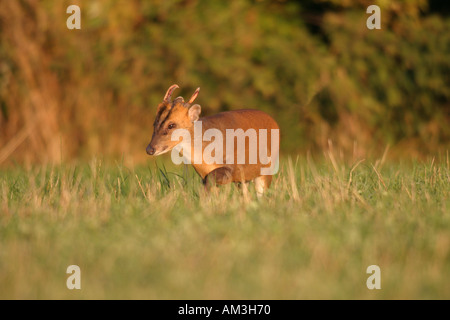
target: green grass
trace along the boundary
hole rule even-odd
[[[282,159],[280,170],[269,192],[260,202],[252,188],[241,190],[232,184],[205,194],[200,180],[190,168],[156,166],[154,162],[146,166],[130,168],[121,164],[107,165],[95,160],[88,164],[2,169],[0,175],[0,299],[79,299],[129,299],[342,299],[450,299],[450,172],[448,158],[412,163],[393,163],[368,160],[350,163],[337,159],[329,152],[324,159]],[[81,290],[68,290],[66,286],[66,268],[73,263],[81,268]],[[381,290],[370,290],[366,288],[367,266],[376,264],[381,268]]]

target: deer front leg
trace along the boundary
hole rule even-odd
[[[203,179],[203,183],[206,189],[209,190],[212,186],[221,185],[227,184],[232,182],[232,169],[228,167],[222,167],[216,169],[212,171]]]

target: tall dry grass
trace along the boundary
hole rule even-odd
[[[314,157],[289,159],[280,163],[280,170],[266,196],[258,200],[251,184],[247,194],[230,184],[205,194],[201,180],[192,170],[173,169],[160,164],[156,167],[128,167],[120,163],[110,166],[99,160],[91,161],[89,165],[71,165],[35,167],[28,169],[0,170],[0,297],[7,299],[259,299],[448,299],[450,295],[449,267],[450,263],[450,161],[446,156],[421,163],[396,164],[368,159],[349,164],[341,159],[339,152],[330,148],[323,159]],[[65,285],[67,277],[66,268],[73,263],[81,267],[82,290],[68,290]],[[368,290],[366,268],[374,264],[381,267],[381,290]]]
[[[99,71],[96,65],[103,62],[97,59],[94,46],[98,37],[107,42],[120,41],[121,33],[113,31],[119,26],[111,24],[97,32],[71,31],[66,28],[66,9],[69,4],[79,4],[83,1],[65,1],[45,2],[30,0],[23,1],[1,1],[0,6],[0,19],[2,27],[1,41],[8,44],[4,56],[12,60],[0,62],[2,70],[1,86],[4,109],[0,117],[0,164],[10,159],[27,163],[37,162],[46,163],[58,163],[78,157],[95,154],[120,156],[124,154],[142,155],[150,132],[143,132],[151,123],[152,113],[143,113],[143,105],[138,105],[127,99],[126,94],[117,95],[108,86],[108,75]],[[114,46],[109,53],[111,57],[110,61],[118,64],[122,61],[125,48]],[[88,14],[95,17],[95,4],[87,6],[84,1],[83,22]],[[145,76],[138,73],[136,82],[145,82]],[[142,65],[142,57],[135,57],[136,63]]]

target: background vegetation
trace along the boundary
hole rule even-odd
[[[0,2],[0,164],[16,162],[56,162],[99,155],[115,158],[125,155],[137,163],[145,159],[145,147],[150,138],[155,107],[171,84],[178,83],[182,89],[176,93],[188,97],[198,85],[202,88],[198,101],[202,105],[204,114],[245,107],[266,110],[278,120],[282,129],[282,151],[289,152],[324,150],[330,138],[337,147],[360,155],[375,154],[390,144],[392,156],[420,156],[448,149],[450,137],[450,28],[449,7],[439,1],[412,0],[406,1],[337,1],[333,0],[281,1],[213,1],[199,0],[149,1],[92,0],[86,1],[20,0]],[[381,7],[382,30],[366,29],[366,7],[374,2]],[[82,14],[82,30],[68,30],[66,9],[69,4],[79,4]]]

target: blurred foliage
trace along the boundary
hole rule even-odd
[[[102,154],[110,156],[131,155],[138,161],[145,158],[145,146],[150,138],[155,109],[169,86],[175,82],[182,88],[176,93],[187,97],[200,85],[201,91],[198,99],[204,115],[240,108],[258,108],[274,115],[282,130],[282,148],[284,152],[320,151],[331,142],[346,151],[357,152],[359,156],[384,149],[387,144],[394,145],[398,155],[423,155],[448,148],[450,139],[450,22],[447,6],[423,0],[399,1],[332,0],[282,1],[238,1],[176,0],[172,1],[102,0],[55,1],[53,0],[0,1],[0,161],[56,161]],[[79,4],[82,16],[82,30],[68,30],[66,9],[69,4]],[[368,30],[366,7],[375,3],[381,7],[381,30]]]

